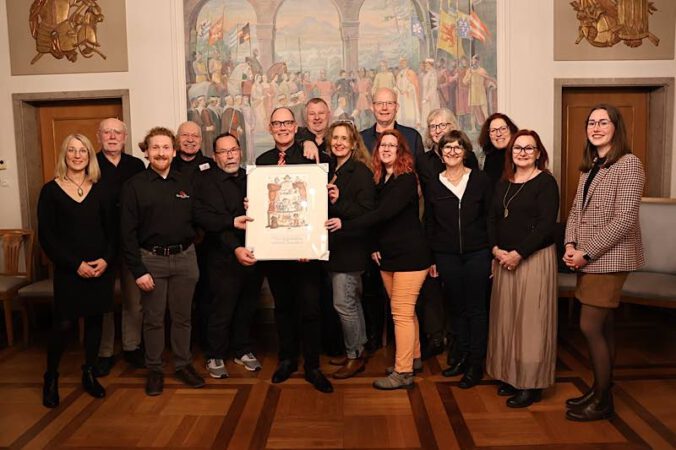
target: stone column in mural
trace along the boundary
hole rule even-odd
[[[359,21],[349,21],[343,20],[341,24],[341,36],[343,43],[343,58],[344,68],[349,72],[358,70],[358,50],[359,28]]]
[[[264,23],[258,22],[256,25],[256,30],[259,46],[261,64],[265,70],[273,64],[274,60],[274,40],[275,28],[273,23]]]

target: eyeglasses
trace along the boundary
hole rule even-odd
[[[522,151],[529,155],[534,153],[535,149],[536,151],[538,147],[529,145],[524,147],[516,145],[512,147],[512,151],[514,154],[518,154],[522,152]]]
[[[503,126],[501,127],[496,128],[492,128],[489,130],[489,134],[491,135],[504,134],[509,130],[507,126]]]
[[[429,132],[430,131],[438,131],[436,130],[444,131],[452,123],[447,122],[446,123],[432,124],[428,125]]]
[[[598,125],[601,128],[605,128],[609,126],[612,122],[608,119],[602,119],[597,121],[593,120],[589,120],[587,123],[587,128],[594,128]]]
[[[285,128],[289,128],[293,126],[296,122],[293,120],[286,120],[284,121],[273,121],[272,120],[271,125],[273,129],[279,129],[283,127]]]
[[[398,104],[397,103],[396,101],[374,101],[373,104],[375,107],[380,108],[385,107],[389,109],[390,108],[391,108]]]
[[[238,147],[232,147],[234,148],[226,149],[219,149],[214,152],[216,154],[224,154],[227,156],[235,155],[239,153],[242,149]]]
[[[398,148],[398,144],[381,143],[379,146],[379,148],[388,149],[396,149]]]
[[[452,154],[459,154],[463,152],[464,151],[464,147],[456,145],[448,144],[449,145],[445,145],[442,149],[442,155],[445,156],[449,156]]]

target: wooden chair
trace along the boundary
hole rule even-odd
[[[20,288],[31,283],[32,279],[34,242],[34,231],[27,229],[1,229],[0,238],[2,242],[2,264],[0,274],[0,299],[3,304],[8,345],[12,346],[14,342],[14,335],[12,313],[15,308],[14,301]],[[24,339],[27,335],[28,323],[27,311],[21,305],[20,310],[22,315]],[[20,263],[23,256],[23,264]]]

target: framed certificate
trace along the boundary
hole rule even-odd
[[[248,204],[247,215],[255,220],[247,224],[245,246],[253,252],[257,260],[292,260],[305,259],[328,260],[329,256],[328,241],[328,232],[324,225],[328,217],[328,164],[304,164],[300,165],[270,166],[247,166],[247,192]]]

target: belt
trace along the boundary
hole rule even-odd
[[[178,254],[188,249],[192,243],[187,244],[178,244],[174,245],[162,246],[158,245],[154,246],[142,247],[146,250],[150,252],[154,255],[161,256],[168,256]]]

